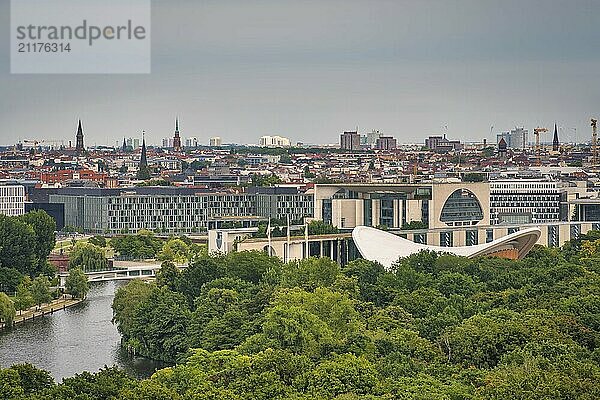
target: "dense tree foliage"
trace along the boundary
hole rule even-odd
[[[96,374],[82,374],[35,390],[35,398],[140,399],[508,399],[600,399],[600,259],[600,236],[591,234],[560,249],[534,248],[526,259],[515,261],[493,258],[469,259],[426,251],[398,261],[389,272],[373,261],[357,260],[342,268],[328,259],[310,259],[283,264],[279,259],[254,251],[215,256],[201,255],[193,258],[188,269],[178,272],[172,263],[164,263],[155,284],[135,280],[118,290],[113,305],[114,319],[126,345],[131,351],[178,364],[157,372],[152,378],[136,383],[117,370],[105,369]],[[23,398],[29,384],[17,369],[0,370],[0,389],[6,398]]]
[[[18,217],[0,215],[0,290],[13,295],[24,276],[34,277],[40,274],[53,275],[53,267],[46,261],[55,244],[55,237],[56,223],[45,211],[34,211]]]
[[[16,315],[15,307],[13,301],[4,293],[0,292],[0,322],[4,323],[7,326],[11,326]]]
[[[132,259],[148,259],[155,258],[164,245],[161,240],[155,237],[153,233],[149,231],[141,230],[135,235],[127,235],[120,237],[116,237],[111,240],[110,244],[121,257]]]
[[[70,294],[75,298],[84,299],[86,296],[89,290],[88,280],[87,277],[81,268],[75,268],[69,270],[69,274],[66,279],[65,286],[66,291]]]
[[[106,257],[104,249],[91,243],[78,242],[69,256],[69,270],[76,269],[80,269],[86,272],[97,271],[102,271],[108,269],[108,261]]]

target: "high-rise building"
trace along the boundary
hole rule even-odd
[[[501,139],[504,139],[508,149],[525,149],[528,143],[528,130],[521,127],[516,127],[515,129],[497,134],[497,143],[499,143]]]
[[[370,147],[372,148],[376,146],[377,142],[377,141],[381,136],[381,135],[380,131],[376,130],[372,130],[372,131],[367,133],[365,137],[365,144]]]
[[[84,145],[84,137],[83,133],[81,120],[78,121],[78,126],[76,136],[76,148],[75,150],[77,155],[81,155],[83,154],[85,150]]]
[[[222,141],[221,137],[211,137],[209,140],[209,145],[212,147],[219,147],[222,145]]]
[[[195,137],[190,137],[185,140],[185,147],[190,148],[197,148],[198,146],[198,139]]]
[[[176,126],[173,141],[173,147],[174,151],[179,152],[182,150],[180,134],[179,129],[178,117],[176,120]]]
[[[340,148],[346,150],[354,151],[355,150],[360,150],[360,134],[356,131],[344,131],[340,136]]]
[[[397,142],[395,138],[391,136],[380,136],[376,141],[376,143],[375,148],[381,150],[393,150],[397,148]]]
[[[290,145],[290,141],[288,138],[276,135],[272,136],[262,136],[259,141],[259,145],[262,147],[289,147]]]
[[[451,140],[447,139],[445,135],[443,136],[432,136],[428,137],[425,141],[425,146],[434,151],[441,152],[446,152],[454,150],[455,151],[462,149],[462,143],[458,140]]]
[[[24,214],[25,206],[25,190],[24,186],[18,185],[0,185],[0,215],[15,216]]]

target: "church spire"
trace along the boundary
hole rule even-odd
[[[559,145],[560,145],[559,141],[557,128],[557,124],[555,122],[554,128],[553,147],[553,151],[555,152],[559,151]]]
[[[182,148],[180,135],[178,117],[176,119],[176,126],[173,141],[173,147],[174,151],[179,152],[180,152]]]
[[[145,131],[142,131],[143,137],[140,160],[137,175],[137,179],[144,180],[150,179],[150,172],[148,166],[147,157],[147,153],[145,141]]]
[[[78,126],[76,136],[76,153],[78,156],[83,154],[85,150],[84,147],[84,137],[83,133],[81,120],[79,118],[78,122]]]
[[[145,131],[142,132],[143,136],[143,139],[141,151],[140,166],[139,164],[141,170],[142,167],[146,167],[146,169],[148,165],[147,162],[147,151],[145,141]]]

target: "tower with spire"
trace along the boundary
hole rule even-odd
[[[559,150],[559,144],[560,146],[557,129],[557,124],[555,123],[554,127],[553,146],[553,150],[554,152],[558,152]]]
[[[173,141],[173,145],[174,151],[179,152],[180,152],[182,148],[181,144],[181,140],[180,136],[179,127],[178,118],[176,118],[176,124],[174,136]]]
[[[83,154],[85,150],[84,145],[84,137],[83,133],[81,120],[79,118],[78,125],[76,136],[76,146],[75,150],[77,155],[79,156]]]
[[[150,179],[150,172],[148,166],[147,157],[147,153],[145,141],[145,131],[142,131],[143,139],[142,143],[141,154],[137,175],[136,174],[137,179],[144,180]]]
[[[127,147],[126,138],[123,139],[122,151],[124,154],[127,150]]]

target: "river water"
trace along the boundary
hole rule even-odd
[[[39,368],[49,371],[56,381],[60,382],[64,377],[68,377],[85,370],[95,372],[106,365],[111,366],[115,365],[123,369],[136,378],[147,378],[157,369],[164,368],[165,364],[140,357],[131,357],[120,347],[120,336],[111,321],[112,315],[111,305],[116,288],[124,283],[104,282],[91,284],[88,296],[84,302],[72,307],[41,318],[16,325],[13,329],[0,332],[0,367],[5,368],[17,363],[30,363]]]

